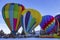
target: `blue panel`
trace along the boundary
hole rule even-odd
[[[30,18],[27,26],[27,32],[29,30],[31,21],[32,20],[32,16],[30,14]]]
[[[30,16],[30,12],[29,11],[26,13],[25,20],[25,26],[27,30],[28,25],[27,27],[29,20]]]
[[[12,31],[14,31],[13,24],[13,13],[14,5],[12,3],[10,6],[9,12],[10,24],[12,28]]]
[[[55,23],[51,24],[46,30],[46,32],[50,32],[52,29],[53,28],[55,27]]]
[[[41,26],[42,29],[44,25],[44,18],[42,18],[42,20],[40,24]]]

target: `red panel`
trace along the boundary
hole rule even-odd
[[[17,19],[15,18],[13,18],[13,25],[15,32],[16,30]]]

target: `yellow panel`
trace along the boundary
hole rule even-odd
[[[9,18],[9,8],[10,4],[7,4],[5,7],[5,17],[8,18]]]

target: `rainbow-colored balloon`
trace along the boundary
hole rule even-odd
[[[21,19],[21,24],[25,32],[25,34],[30,33],[31,33],[32,30],[41,22],[42,18],[41,14],[36,10],[32,9],[26,9],[22,12]]]
[[[55,23],[58,23],[53,16],[49,15],[47,15],[42,17],[42,23],[41,21],[40,25],[43,31],[44,30],[47,34],[48,32],[48,34],[57,32],[57,28],[58,24]]]
[[[23,5],[15,3],[8,3],[3,7],[2,12],[2,14],[3,18],[8,26],[9,28],[12,32],[14,34],[17,32],[21,25],[20,23],[20,19],[22,11],[25,9]]]

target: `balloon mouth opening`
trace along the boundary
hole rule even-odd
[[[12,31],[11,33],[14,35],[16,35],[17,31]]]

